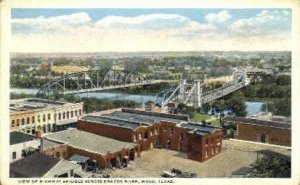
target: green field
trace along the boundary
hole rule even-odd
[[[204,114],[199,113],[197,112],[193,112],[191,117],[191,121],[196,122],[200,122],[204,120],[209,121],[207,122],[211,123],[212,126],[220,126],[220,123],[219,118],[215,117],[216,116],[211,116]]]

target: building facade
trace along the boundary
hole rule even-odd
[[[287,146],[291,146],[291,125],[290,123],[274,121],[259,120],[255,119],[235,117],[226,117],[222,119],[222,121],[224,125],[236,125],[236,131],[234,135],[234,138],[244,140],[263,143],[264,143]]]
[[[117,111],[110,114],[99,116],[86,116],[79,120],[77,127],[77,129],[122,141],[131,142],[137,144],[137,153],[148,150],[152,148],[164,148],[187,153],[188,158],[198,161],[204,161],[212,157],[221,152],[222,148],[222,132],[220,128],[209,126],[205,126],[195,123],[191,123],[188,121],[188,117],[184,116],[152,112],[140,111],[129,109],[124,109],[121,111]]]
[[[83,103],[71,103],[65,102],[51,101],[44,99],[30,98],[25,99],[11,100],[10,105],[10,131],[20,131],[25,132],[31,134],[35,134],[36,131],[42,131],[45,133],[53,132],[64,129],[70,127],[74,127],[78,119],[83,113]]]

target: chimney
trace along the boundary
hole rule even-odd
[[[43,151],[43,136],[42,138],[43,132],[39,130],[35,132],[37,133],[34,135],[36,135],[36,139],[39,139],[40,141],[39,152],[42,153]]]

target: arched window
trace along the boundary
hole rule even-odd
[[[71,119],[74,115],[74,111],[71,111]]]
[[[25,123],[25,119],[23,117],[21,121],[22,125],[26,124]]]
[[[75,110],[75,116],[77,116],[78,112],[79,111]]]
[[[51,118],[51,114],[48,114],[48,120],[52,119]]]
[[[30,124],[30,119],[31,118],[27,117],[27,124]]]
[[[15,120],[11,120],[13,121],[11,123],[13,128],[15,125]]]
[[[46,116],[47,115],[43,114],[43,122],[47,121],[46,120]]]
[[[36,123],[35,122],[35,117],[33,115],[32,120],[32,124]]]

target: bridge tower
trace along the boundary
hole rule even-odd
[[[193,101],[192,99],[193,103],[192,101],[193,106],[197,108],[201,108],[202,103],[201,100],[202,93],[201,80],[194,80],[194,84],[195,88],[193,88],[193,95],[192,97]]]
[[[179,87],[179,93],[178,98],[179,102],[183,102],[186,98],[185,93],[186,95],[185,88],[186,84],[186,80],[184,79],[183,78],[180,82]]]

